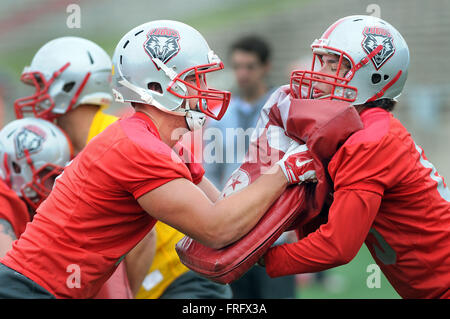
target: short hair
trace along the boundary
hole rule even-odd
[[[271,56],[271,49],[269,45],[265,40],[258,36],[254,35],[250,35],[238,39],[231,45],[230,54],[236,50],[240,50],[256,54],[262,64],[267,64]]]
[[[386,110],[387,111],[393,111],[394,108],[397,103],[395,100],[386,98],[382,98],[384,99],[381,99],[364,103],[363,106],[367,108],[373,108],[378,107]]]

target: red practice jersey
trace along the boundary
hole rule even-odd
[[[374,259],[397,292],[404,298],[440,298],[450,297],[450,193],[443,180],[407,131],[393,115],[382,109],[376,108],[366,110],[360,114],[365,128],[353,134],[338,151],[329,163],[328,169],[335,186],[334,200],[330,210],[327,224],[320,226],[318,230],[296,243],[278,246],[269,250],[265,257],[267,273],[272,277],[297,273],[315,272],[348,263],[357,253],[364,241],[367,245]]]
[[[14,191],[12,190],[0,179],[0,219],[4,219],[10,223],[17,239],[24,232],[27,224],[30,220],[30,216],[26,205]]]
[[[138,112],[131,117],[121,120],[111,125],[103,132],[94,138],[57,179],[50,195],[40,206],[33,220],[1,262],[21,273],[43,287],[58,298],[89,298],[94,296],[125,256],[153,227],[155,220],[139,206],[137,199],[148,192],[176,178],[192,179],[187,167],[182,163],[173,160],[174,153],[171,148],[161,141],[156,128],[149,118],[143,114]]]

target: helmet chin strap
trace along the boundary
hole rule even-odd
[[[181,111],[169,111],[164,108],[159,102],[154,99],[152,95],[148,93],[145,89],[138,87],[126,80],[121,71],[118,67],[118,71],[122,79],[118,82],[140,95],[141,100],[147,104],[155,106],[159,109],[165,112],[181,116],[184,115],[187,125],[190,131],[193,131],[202,128],[205,123],[206,119],[206,114],[199,111],[193,110],[190,109],[187,102],[185,107],[179,107],[186,112],[182,115]],[[173,70],[168,68],[163,62],[156,58],[153,58],[153,60],[165,73],[172,81],[177,75]],[[187,90],[185,86],[181,82],[180,87],[185,91]],[[117,91],[116,93],[120,97]]]
[[[188,101],[186,101],[185,109],[185,119],[187,124],[190,131],[194,131],[202,128],[205,123],[206,119],[206,115],[202,112],[190,109],[188,105]],[[176,78],[178,74],[172,69],[167,67],[162,61],[157,58],[152,59],[155,63],[166,75],[172,82]],[[185,93],[188,89],[181,83],[177,84]]]
[[[194,131],[200,129],[204,126],[206,119],[206,115],[203,113],[198,111],[192,110],[187,110],[186,112],[185,119],[187,124],[190,131]]]

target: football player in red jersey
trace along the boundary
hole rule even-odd
[[[293,71],[291,78],[291,90],[298,98],[335,99],[351,102],[359,112],[364,128],[353,134],[337,152],[329,163],[328,170],[334,184],[334,200],[329,211],[328,222],[312,233],[295,243],[278,246],[270,249],[261,261],[269,275],[274,277],[283,275],[316,272],[345,264],[351,261],[365,242],[376,262],[402,298],[450,298],[450,193],[442,178],[426,157],[421,147],[416,144],[401,123],[390,113],[405,84],[409,62],[409,51],[405,40],[393,26],[379,18],[366,16],[350,16],[339,20],[329,27],[320,39],[314,41],[312,45],[314,61],[311,71]],[[316,61],[320,70],[315,70]]]
[[[36,216],[0,263],[0,297],[24,298],[29,297],[86,298],[94,296],[127,253],[150,231],[157,219],[211,247],[220,248],[233,242],[248,232],[288,185],[315,179],[308,151],[304,146],[292,141],[281,160],[266,173],[244,190],[218,201],[219,192],[203,175],[204,171],[200,164],[193,162],[184,163],[173,149],[181,135],[180,130],[201,128],[207,115],[218,120],[223,116],[229,101],[230,93],[208,88],[205,75],[223,68],[222,62],[210,49],[204,38],[192,27],[176,21],[160,20],[141,25],[128,32],[117,45],[113,60],[113,92],[117,101],[132,103],[136,111],[135,115],[115,122],[91,141],[77,156],[57,180],[49,197],[38,209]],[[217,103],[223,107],[213,108]],[[291,165],[297,162],[304,165]],[[35,291],[43,293],[36,296]],[[19,287],[12,290],[7,287]]]
[[[35,89],[31,95],[18,98],[14,103],[17,119],[29,116],[45,119],[53,122],[66,133],[73,147],[75,157],[90,140],[118,118],[103,112],[112,101],[111,86],[111,58],[102,48],[95,43],[87,39],[71,36],[56,38],[46,43],[35,53],[29,66],[25,67],[21,75],[21,81]],[[119,265],[115,273],[105,284],[96,297],[118,299],[131,298],[134,291],[138,290],[152,261],[154,249],[140,249],[141,246],[155,247],[155,242],[153,230]]]
[[[63,168],[72,157],[71,146],[70,142],[62,130],[46,120],[27,118],[28,119],[15,120],[6,125],[0,132],[0,254],[2,258],[12,246],[13,241],[19,238],[34,215],[37,208],[50,192],[55,178],[62,172]]]

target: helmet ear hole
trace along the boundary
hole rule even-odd
[[[374,73],[373,75],[372,73],[372,77],[371,80],[373,84],[376,84],[380,82],[381,80],[381,75],[378,73]]]
[[[147,87],[149,90],[157,92],[161,94],[163,93],[162,87],[160,83],[156,82],[149,82],[147,85]]]
[[[12,162],[12,166],[14,171],[16,174],[20,174],[21,173],[21,169],[20,164],[19,166],[16,162]]]
[[[387,80],[389,79],[389,75],[386,74],[386,76],[385,74],[383,78],[385,82]]]
[[[65,84],[64,85],[62,89],[64,92],[69,93],[75,85],[75,82],[71,81],[73,82],[69,82]]]

